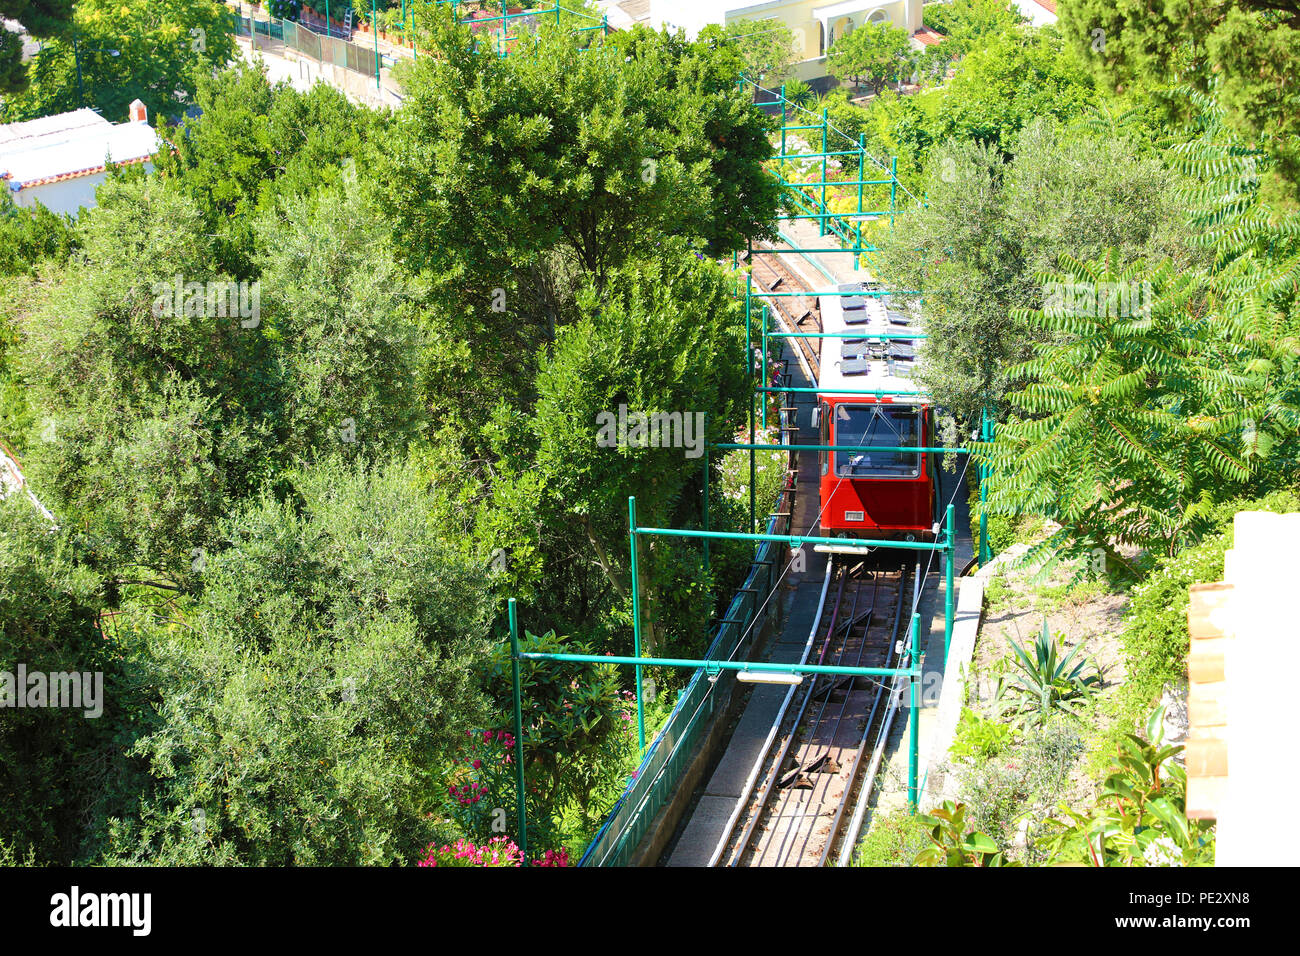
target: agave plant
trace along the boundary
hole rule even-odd
[[[1017,643],[1009,641],[1014,655],[1013,663],[1017,671],[1004,678],[999,693],[1004,715],[1018,725],[1030,722],[1041,724],[1057,713],[1074,717],[1100,686],[1101,676],[1094,666],[1092,673],[1084,673],[1090,663],[1085,659],[1073,663],[1083,645],[1077,646],[1062,658],[1044,616],[1042,628],[1032,647],[1032,655]]]
[[[796,78],[787,80],[784,85],[785,98],[788,102],[802,106],[816,98],[816,94],[808,84]]]

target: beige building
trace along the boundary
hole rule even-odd
[[[922,0],[839,0],[768,0],[764,3],[740,0],[647,0],[635,3],[608,4],[610,8],[636,7],[630,19],[641,19],[635,15],[646,9],[644,20],[652,27],[681,27],[692,38],[708,23],[725,24],[746,19],[759,24],[765,21],[777,21],[790,28],[794,36],[797,60],[791,72],[793,76],[806,81],[826,76],[826,52],[838,38],[867,23],[887,24],[907,30],[918,47],[932,38],[922,25]]]

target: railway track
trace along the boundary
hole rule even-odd
[[[791,688],[710,862],[722,866],[819,866],[846,861],[856,839],[876,762],[864,773],[864,756],[884,742],[892,716],[890,679],[819,675]],[[892,667],[898,663],[909,605],[908,568],[901,562],[871,564],[867,558],[837,556],[828,566],[818,613],[805,648],[805,661],[850,667]]]
[[[776,292],[784,293],[803,292],[804,296],[790,297],[783,295],[768,300],[781,323],[791,332],[820,332],[822,328],[820,307],[816,296],[806,281],[776,255],[750,256],[754,284],[759,295]],[[821,339],[790,339],[789,342],[796,343],[811,370],[819,368]],[[765,244],[758,248],[775,249]]]

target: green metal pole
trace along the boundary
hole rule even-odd
[[[946,665],[948,648],[951,642],[954,619],[954,585],[955,539],[954,505],[948,504],[946,511],[946,532],[945,583],[945,628],[942,661]]]
[[[519,832],[518,842],[523,858],[527,859],[527,833],[526,800],[521,694],[520,659],[516,605],[516,600],[510,597],[508,604],[512,666],[514,735],[515,741],[516,785],[518,821]]]
[[[822,145],[821,150],[822,154],[821,199],[821,210],[823,214],[828,213],[826,201],[827,157],[826,158],[827,143],[828,111],[825,107],[822,112]],[[827,231],[826,225],[827,219],[819,219],[820,229],[819,236],[825,236]]]
[[[332,35],[330,24],[330,5],[329,0],[325,0],[325,8],[326,20],[325,27],[327,37]]]
[[[985,464],[981,463],[978,469],[980,511],[979,527],[980,537],[980,565],[982,566],[992,559],[991,548],[988,538],[988,519],[985,509],[987,494],[985,481],[988,474]],[[986,442],[991,441],[993,429],[992,421],[987,405],[982,408],[981,439]]]
[[[556,24],[558,28],[561,22],[561,9],[560,5],[559,0],[557,0],[555,9],[556,19]]]
[[[372,16],[371,27],[373,36],[375,57],[376,81],[377,89],[382,89],[381,82],[381,76],[380,55],[378,45],[377,9],[376,0],[372,0]]]
[[[538,660],[632,666],[637,665],[694,669],[704,669],[709,673],[727,670],[740,672],[747,671],[766,673],[835,675],[846,676],[922,676],[921,672],[908,667],[891,668],[801,664],[795,663],[786,664],[765,662],[645,657],[641,658],[608,655],[580,654],[558,654],[535,652],[525,652],[520,654],[521,660]]]
[[[891,232],[893,229],[896,209],[897,173],[897,157],[891,157],[890,205],[890,220]]]
[[[751,320],[750,313],[752,294],[752,273],[746,273],[746,297],[745,302],[746,324],[746,352],[752,380],[753,376],[753,360],[751,348]],[[749,467],[750,533],[756,533],[755,450],[749,449]],[[750,444],[755,444],[755,424],[754,405],[757,395],[752,392],[749,403],[749,428]]]
[[[768,382],[768,361],[767,346],[768,340],[767,336],[768,326],[768,307],[764,304],[761,310],[762,346],[762,373],[764,384]],[[767,430],[767,401],[764,396],[761,407],[762,413],[762,429]]]
[[[634,655],[638,660],[641,656],[641,639],[639,615],[639,579],[637,555],[637,528],[635,496],[628,496],[630,551],[630,565],[632,584]],[[638,732],[639,748],[643,753],[645,746],[645,734],[642,677],[642,666],[638,664],[635,669]]]
[[[786,85],[783,83],[780,90],[781,104],[781,118],[782,122],[781,139],[781,154],[784,158],[786,151],[787,102],[785,95]]]
[[[749,499],[750,521],[750,534],[756,533],[756,474],[755,459],[756,451],[751,448],[749,452]],[[749,422],[750,444],[755,444],[755,425],[754,402],[759,396],[751,395],[749,410]]]
[[[860,217],[863,211],[863,198],[865,166],[865,134],[859,134],[858,141],[859,148],[858,195],[857,213]]]
[[[909,807],[910,813],[915,814],[919,806],[918,769],[919,765],[919,692],[920,678],[919,674],[913,676],[910,681],[908,777]],[[910,629],[910,641],[909,668],[916,671],[919,658],[919,631],[920,617],[919,613],[913,613]]]

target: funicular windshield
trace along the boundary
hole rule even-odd
[[[917,407],[883,404],[840,405],[835,409],[833,444],[840,446],[872,446],[897,447],[920,446],[920,411]],[[919,473],[919,454],[888,451],[835,451],[836,475],[840,477],[917,477]]]

